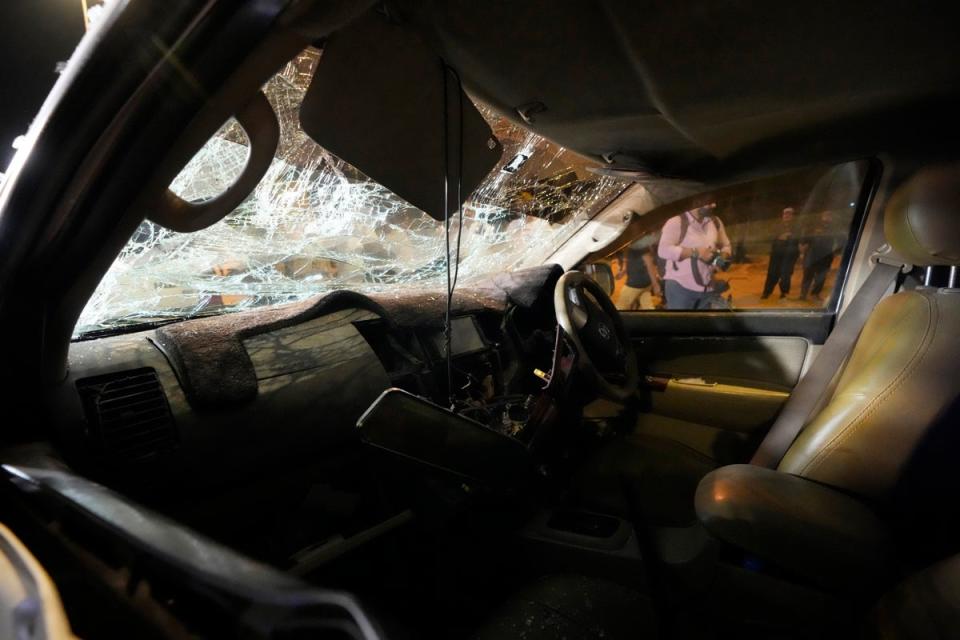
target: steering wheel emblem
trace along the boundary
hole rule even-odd
[[[610,328],[604,323],[600,323],[598,327],[598,332],[601,337],[605,340],[609,340],[612,334]]]

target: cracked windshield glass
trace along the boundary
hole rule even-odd
[[[293,60],[263,87],[281,125],[281,141],[269,170],[256,188],[236,210],[211,227],[192,233],[178,233],[144,220],[101,282],[79,319],[75,335],[151,322],[234,311],[299,300],[317,294],[344,288],[362,291],[417,287],[444,288],[444,226],[318,146],[300,127],[298,111],[320,53],[311,48]],[[478,105],[505,149],[501,160],[464,205],[459,267],[461,284],[483,275],[541,264],[566,240],[627,186],[626,182],[589,173],[587,159],[551,143]],[[231,119],[214,135],[171,184],[171,190],[185,200],[197,202],[215,197],[229,187],[244,168],[250,145],[240,125]],[[453,221],[451,232],[456,237],[458,223]]]

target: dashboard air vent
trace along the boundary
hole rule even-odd
[[[76,384],[82,400],[88,423],[91,444],[95,454],[113,465],[126,467],[132,463],[158,461],[177,447],[177,433],[167,400],[154,368],[142,368],[78,380]]]

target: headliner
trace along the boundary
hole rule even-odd
[[[883,2],[780,3],[751,0],[713,0],[696,2],[609,0],[506,2],[502,0],[399,0],[401,16],[422,31],[461,74],[472,93],[516,121],[519,107],[540,102],[545,107],[527,126],[551,140],[620,168],[635,168],[657,174],[705,178],[738,172],[757,164],[786,166],[863,156],[891,150],[932,150],[957,143],[954,117],[960,98],[960,40],[943,4],[916,2],[887,7]]]

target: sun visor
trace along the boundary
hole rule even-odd
[[[457,186],[461,157],[457,147],[462,139],[462,181],[458,192],[465,201],[500,159],[502,148],[481,114],[462,90],[456,76],[418,36],[376,14],[370,14],[329,38],[299,112],[302,129],[318,144],[436,219],[443,219],[445,185],[449,187],[448,214],[458,209]]]

